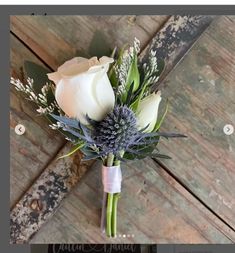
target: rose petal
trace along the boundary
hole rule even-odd
[[[51,72],[53,73],[48,73],[47,75],[49,80],[53,81],[56,85],[61,79],[61,75],[57,72]]]

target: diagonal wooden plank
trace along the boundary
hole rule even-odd
[[[169,97],[170,103],[170,110],[163,126],[163,130],[172,130],[173,128],[188,135],[188,140],[183,143],[179,140],[160,143],[160,147],[165,153],[169,153],[174,159],[162,162],[177,179],[186,187],[196,195],[205,205],[219,216],[234,232],[235,228],[235,170],[235,135],[226,135],[223,131],[223,127],[227,124],[235,125],[235,102],[234,104],[235,92],[235,22],[234,18],[222,16],[213,23],[181,63],[165,80],[163,86],[163,96]]]
[[[96,163],[84,176],[64,204],[53,217],[40,231],[31,241],[31,243],[140,243],[230,243],[235,240],[235,233],[230,230],[198,201],[194,198],[167,173],[150,159],[139,161],[122,165],[123,173],[123,189],[119,203],[118,212],[118,230],[121,236],[114,239],[109,239],[102,235],[99,228],[100,214],[100,209],[102,194],[102,189],[100,177],[100,163]]]
[[[46,184],[50,180],[50,187],[46,190],[56,192],[59,181],[66,185],[66,180],[75,182],[80,179],[74,176],[68,168],[67,176],[64,176],[64,170],[63,166],[59,166],[60,162],[54,162],[53,165],[58,173],[56,179],[54,177],[50,178],[49,167],[47,167],[60,147],[65,143],[63,138],[56,132],[50,131],[46,120],[40,117],[35,117],[35,108],[28,103],[13,89],[11,91],[11,117],[12,121],[11,144],[11,202],[13,206],[18,198],[26,191],[26,193],[14,208],[11,213],[11,218],[12,222],[11,229],[11,243],[26,242],[38,229],[46,220],[45,217],[52,215],[67,192],[59,188],[59,194],[55,197],[58,202],[51,209],[51,204],[50,199],[44,201],[45,209],[49,212],[44,217],[40,216],[36,219],[35,213],[23,205],[31,202],[30,196],[37,195],[39,187],[42,187],[42,178]],[[13,76],[23,80],[25,77],[22,68],[24,60],[30,60],[43,65],[42,61],[47,60],[39,49],[39,53],[33,44],[27,45],[28,41],[31,41],[29,36],[21,38],[26,40],[21,42],[15,36],[11,36],[11,71]],[[143,39],[142,43],[144,44],[144,39],[157,29],[161,22],[168,18],[163,16],[161,17],[139,17],[138,22],[132,17],[107,18],[103,18],[102,27],[110,27],[111,20],[121,27],[128,25],[130,30],[135,27],[134,31]],[[58,44],[58,37],[51,39],[50,48],[58,50],[66,55],[73,54],[74,45],[67,48],[62,42],[65,38],[64,29],[59,29],[58,33],[61,33],[62,38]],[[32,26],[34,19],[38,24],[37,29],[41,29],[40,37],[38,33],[34,34],[38,40],[44,46],[44,31],[51,33],[53,30],[47,29],[42,25],[40,28],[40,22],[34,17],[27,16],[26,18]],[[26,134],[19,137],[14,133],[14,128],[17,123],[22,122],[26,127]],[[70,29],[75,29],[81,18],[67,17],[67,21],[64,25],[70,24]],[[95,29],[90,31],[89,36],[84,36],[85,40],[79,41],[80,49],[87,48],[88,39],[94,35]],[[56,31],[60,26],[61,19],[56,17],[51,17],[50,22]],[[121,44],[132,40],[133,34],[132,35],[123,37],[116,40]],[[61,54],[49,56],[57,62],[61,61]],[[84,34],[87,28],[84,20],[84,25],[79,26]],[[66,146],[60,151],[59,155],[68,151],[68,146]],[[57,68],[50,61],[45,66]],[[29,189],[32,182],[38,175],[39,177],[35,182],[33,186]],[[144,28],[138,28],[140,20],[142,25],[147,26]],[[31,30],[25,25],[23,32]],[[104,34],[110,33],[110,29],[104,30]],[[71,46],[74,42],[72,39],[69,43]],[[35,56],[34,48],[39,55]],[[86,166],[82,164],[81,169]],[[48,53],[52,52],[48,49]],[[43,174],[39,175],[43,170]],[[33,219],[34,223],[30,223]],[[68,166],[65,163],[64,167]]]
[[[45,222],[45,220],[42,223],[40,219],[36,221],[39,222],[41,224]],[[184,52],[184,50],[182,50],[182,52],[181,52],[181,56],[183,56],[183,52]],[[194,42],[195,39],[197,39],[194,37],[192,38]],[[37,185],[37,181],[35,182],[35,185]],[[56,210],[51,210],[52,212]],[[174,49],[177,50],[177,47]],[[31,231],[32,233],[31,234],[33,234],[33,231]],[[55,48],[57,45],[55,44]],[[40,58],[44,58],[40,56]],[[199,30],[200,26],[198,27]],[[27,42],[26,44],[28,43],[28,41],[26,41]],[[34,188],[34,189],[37,189],[37,188]],[[176,53],[175,55],[177,55]],[[17,212],[15,214],[17,214]],[[36,231],[38,228],[34,232]],[[62,178],[61,179],[63,180]],[[62,193],[63,196],[63,193]],[[59,196],[59,197],[61,197]],[[28,237],[28,238],[30,238]],[[183,33],[182,33],[183,34]],[[25,43],[25,42],[24,42]],[[42,55],[43,55],[43,54]],[[43,176],[43,175],[42,175]],[[54,186],[54,185],[53,185]],[[14,210],[13,210],[14,211]],[[17,215],[16,215],[17,216]],[[15,217],[15,216],[14,216]],[[28,236],[28,235],[27,235]]]
[[[172,68],[177,65],[185,54],[191,47],[203,32],[210,24],[215,17],[207,15],[187,15],[183,16],[177,15],[172,15],[167,21],[162,28],[151,41],[145,49],[145,52],[142,53],[143,57],[143,61],[148,61],[148,51],[152,50],[156,51],[156,55],[159,60],[159,64],[163,58],[164,59],[166,66],[161,76],[160,81],[170,72]]]
[[[10,143],[11,147],[10,154],[10,167],[11,171],[10,176],[10,203],[12,207],[23,193],[28,189],[32,182],[44,169],[61,146],[65,144],[65,141],[63,137],[57,134],[48,127],[48,121],[40,117],[36,116],[36,107],[24,100],[16,90],[11,86],[10,99]],[[18,40],[11,36],[11,75],[17,78],[23,78],[23,71],[21,68],[24,59],[32,60],[40,65],[42,63],[36,59],[34,55],[24,48]],[[26,130],[24,134],[19,136],[15,132],[15,125],[22,124],[25,126]]]
[[[71,148],[71,145],[66,145],[59,153],[59,154],[40,176],[34,184],[28,189],[26,194],[21,199],[14,208],[11,213],[10,228],[11,226],[10,237],[10,243],[26,243],[32,235],[38,231],[42,224],[52,216],[59,206],[61,201],[84,174],[92,162],[85,162],[81,163],[81,153],[76,153],[70,160],[60,159],[56,159],[61,156],[68,153]]]
[[[94,56],[96,55],[100,48],[108,47],[106,49],[112,49],[116,46],[121,47],[126,43],[132,43],[135,37],[136,37],[140,40],[143,48],[168,18],[168,16],[107,16],[83,16],[11,16],[10,20],[11,27],[11,31],[29,47],[37,55],[52,68],[55,69],[67,60],[73,57],[86,54],[90,50]],[[96,34],[95,44],[90,45],[94,38]]]

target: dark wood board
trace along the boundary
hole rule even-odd
[[[151,159],[147,159],[122,165],[123,175],[123,184],[121,197],[118,206],[118,237],[114,239],[109,239],[99,230],[102,198],[102,191],[100,163],[96,163],[83,177],[71,193],[58,211],[45,226],[44,225],[34,238],[29,243],[93,243],[230,243],[235,240],[235,233],[233,233],[219,220],[188,192],[175,180]]]
[[[170,109],[163,126],[163,130],[174,130],[188,135],[188,139],[183,142],[180,140],[173,140],[162,142],[159,148],[165,153],[169,153],[173,159],[162,161],[163,165],[181,182],[222,219],[235,231],[235,134],[227,135],[224,133],[223,129],[226,124],[232,124],[234,127],[235,119],[235,38],[235,21],[229,17],[219,17],[209,28],[203,35],[197,43],[180,64],[165,80],[162,86],[163,97],[168,97],[170,101]]]
[[[174,29],[171,27],[176,27],[176,22],[172,26],[172,21],[178,22],[178,25],[183,29],[179,29],[176,31],[182,31],[175,34],[178,36],[175,43],[173,43],[173,52],[172,47],[168,48],[169,52],[169,55],[165,54],[166,58],[166,63],[167,63],[165,71],[162,79],[166,78],[163,83],[164,89],[165,94],[167,95],[167,88],[169,93],[173,96],[175,95],[174,84],[174,80],[171,85],[167,85],[172,81],[169,81],[168,76],[165,75],[170,72],[173,67],[183,58],[185,54],[191,46],[196,41],[198,37],[209,24],[213,17],[200,17],[203,19],[197,19],[197,21],[200,20],[200,22],[191,23],[194,28],[191,33],[191,41],[187,36],[185,37],[185,33],[189,32],[188,27],[190,27],[189,25],[184,23],[179,17],[171,17],[165,25],[161,29],[160,33],[156,33],[158,28],[167,20],[166,16],[164,20],[161,16],[162,23],[160,25],[159,18],[156,24],[156,17],[152,22],[156,27],[155,32],[152,25],[147,25],[151,19],[146,18],[147,22],[143,22],[144,18],[138,16],[137,20],[142,20],[140,23],[142,24],[140,29],[149,31],[145,34],[142,30],[143,34],[142,41],[144,52],[142,55],[147,54],[149,48],[157,47],[156,41],[160,42],[159,39],[162,39],[163,45],[170,45],[166,43],[169,42],[172,37],[169,37],[169,41],[162,35],[159,34],[164,34],[168,36],[172,36],[172,33],[167,32],[166,26],[170,24],[171,29]],[[77,195],[76,190],[70,194],[68,198],[64,203],[62,207],[55,216],[51,219],[49,223],[44,226],[41,231],[38,232],[31,241],[32,243],[36,242],[40,243],[40,240],[44,242],[58,242],[63,235],[68,234],[63,238],[65,243],[69,240],[75,243],[79,241],[83,242],[82,241],[87,239],[87,237],[91,231],[86,231],[82,226],[86,224],[87,218],[86,219],[81,227],[76,223],[77,217],[76,213],[81,214],[81,218],[84,213],[81,213],[82,205],[88,205],[79,199],[77,199]],[[39,28],[35,27],[37,26],[30,27],[30,23],[29,21],[31,17],[20,17],[20,19],[14,17],[10,20],[12,20],[12,30],[15,36],[21,40],[32,50],[34,54],[36,54],[38,58],[42,59],[43,62],[50,67],[55,68],[65,60],[73,56],[73,51],[71,50],[72,46],[73,40],[70,38],[68,43],[70,44],[67,51],[63,51],[63,53],[59,54],[60,49],[56,48],[63,45],[63,40],[67,42],[66,39],[69,37],[61,32],[59,30],[64,28],[62,27],[59,29],[58,23],[62,21],[53,17],[55,24],[52,21],[51,24],[54,24],[54,28],[50,26],[50,29],[41,29],[43,33],[50,37],[51,36],[58,36],[60,43],[57,44],[57,41],[54,45],[55,51],[53,56],[48,56],[48,50],[44,49],[48,45],[44,45],[42,40],[38,40],[38,44],[35,43],[35,39],[32,35],[35,29],[39,29],[40,31],[40,25],[45,28],[45,23],[42,22],[47,22],[49,21],[44,21],[39,17],[36,22],[40,23]],[[213,207],[209,203],[207,206],[207,199],[201,199],[197,200],[198,195],[200,196],[199,192],[185,184],[185,181],[180,178],[179,175],[181,173],[184,175],[181,170],[180,173],[175,173],[176,164],[174,163],[169,169],[167,164],[162,165],[163,167],[163,171],[165,170],[173,174],[172,175],[166,174],[170,177],[168,178],[175,177],[179,180],[179,183],[183,185],[183,187],[179,185],[186,193],[188,189],[185,186],[189,187],[192,193],[188,193],[187,200],[185,205],[185,209],[188,209],[188,205],[191,205],[187,202],[195,201],[195,205],[199,206],[201,214],[205,213],[207,214],[203,216],[210,217],[208,222],[212,225],[209,226],[209,233],[207,230],[203,236],[199,238],[196,234],[194,239],[200,241],[200,238],[202,242],[206,241],[213,242],[211,235],[215,233],[214,242],[220,241],[222,242],[226,242],[226,237],[229,238],[227,242],[229,242],[229,239],[234,242],[234,232],[230,225],[230,220],[228,220],[233,217],[228,211],[228,216],[230,215],[229,219],[226,219],[225,220],[225,216],[221,216],[219,211],[218,213],[216,208],[214,214]],[[114,241],[117,242],[123,242],[123,240],[129,242],[136,242],[141,241],[141,243],[146,241],[151,242],[152,239],[151,236],[145,235],[146,231],[141,234],[141,232],[138,238],[128,238],[124,239],[124,238]],[[134,31],[140,31],[136,26],[136,17],[133,17],[129,19],[116,19],[115,22],[120,22],[120,27],[126,27],[123,25],[128,23],[126,22],[134,22]],[[92,215],[91,220],[87,220],[97,227],[98,218],[99,213],[97,210],[93,210],[93,214],[90,214],[90,212],[86,213],[87,217],[91,217],[88,215]],[[85,24],[81,29],[86,29],[84,31],[91,29],[93,31],[93,35],[90,36],[90,40],[83,40],[84,46],[81,42],[81,51],[86,51],[85,49],[92,39],[94,35],[94,31],[91,27],[87,28]],[[218,41],[224,40],[224,44],[231,50],[232,46],[230,45],[231,43],[232,36],[230,37],[225,33],[223,38],[221,35],[221,38],[217,37]],[[168,152],[172,152],[172,150],[180,150],[177,146],[173,148],[172,145],[173,141],[168,144],[162,144],[162,149]],[[220,74],[229,82],[233,79],[233,73],[225,68],[227,70]],[[182,237],[176,238],[171,234],[169,238],[165,238],[165,240],[171,242],[183,240]],[[130,33],[130,37],[123,37],[124,40],[117,43],[120,46],[124,41],[129,42],[133,39],[134,33]],[[135,223],[131,221],[126,224],[124,224],[125,226],[129,225],[130,229],[137,230]],[[180,113],[178,111],[176,115],[169,115],[169,117],[176,125],[177,120],[176,116]],[[98,19],[102,24],[103,20],[107,26],[108,17],[102,20],[101,16]],[[101,30],[106,32],[109,31],[110,33],[110,26],[105,30],[105,25],[101,25],[102,29]],[[191,62],[196,56],[190,57],[191,51],[186,58],[191,57],[187,63]],[[163,126],[167,129],[172,130],[170,123],[169,125]],[[177,124],[175,129],[183,131],[186,128],[179,128]],[[41,225],[46,222],[46,218],[42,223],[39,222],[43,221],[37,220],[37,222]],[[84,194],[89,191],[89,184],[87,189],[85,187]],[[164,238],[160,238],[160,235],[158,235],[158,240],[163,242]],[[182,164],[178,163],[177,167],[184,168]],[[183,146],[181,142],[176,141],[176,145],[180,145]],[[41,179],[48,172],[45,169],[45,173],[41,175]],[[206,184],[204,180],[204,190],[206,195]],[[33,234],[32,232],[31,235],[27,234],[27,238],[31,238]],[[179,110],[181,110],[182,103],[176,105],[179,106]],[[175,71],[174,69],[173,74],[179,68],[180,70],[181,63]],[[74,25],[71,21],[67,21],[71,26]],[[153,37],[152,43],[148,44],[152,46],[147,46],[148,42],[150,42]],[[223,31],[223,23],[220,27],[221,31]],[[51,215],[56,211],[51,209]],[[95,240],[91,239],[93,243],[94,242],[101,242]],[[35,182],[34,186],[37,186],[38,181]],[[232,18],[228,17],[227,20],[233,20]],[[68,195],[62,193],[62,197]],[[187,27],[188,28],[184,31],[183,27]],[[183,68],[180,72],[185,73]],[[29,28],[27,29],[23,29],[24,26]],[[53,40],[51,40],[51,44],[54,44]],[[160,52],[164,53],[164,49],[163,51],[157,50]],[[30,190],[34,190],[38,188],[32,188]],[[229,31],[230,35],[232,32],[230,29]],[[214,32],[214,36],[216,37],[216,32]],[[149,37],[149,41],[147,38],[147,33]],[[184,40],[184,38],[187,38],[190,40]],[[82,195],[79,195],[79,198],[82,198]],[[192,237],[188,240],[194,240]],[[207,73],[202,72],[206,75],[207,79]],[[130,219],[129,218],[128,214],[124,214]],[[189,20],[189,24],[193,19]],[[196,26],[198,30],[194,30]],[[182,43],[177,43],[177,41],[180,42],[183,41]],[[182,162],[178,157],[174,159],[178,159]],[[220,197],[224,197],[220,193]],[[77,206],[77,202],[81,204]],[[138,206],[138,202],[134,205]],[[65,219],[69,221],[65,223]],[[183,237],[183,233],[179,236]],[[225,233],[225,237],[221,236]],[[117,42],[119,37],[116,37]],[[203,55],[200,59],[203,60]],[[100,238],[101,241],[105,238]],[[187,149],[190,148],[186,145]],[[191,98],[193,95],[191,92]],[[125,203],[129,205],[129,202]],[[165,208],[163,212],[166,212]],[[124,230],[128,227],[124,227]],[[81,235],[82,231],[84,235]],[[207,239],[201,239],[205,237]],[[198,45],[196,43],[195,47]],[[55,207],[59,206],[59,202],[57,206]],[[93,216],[94,214],[98,216]],[[204,222],[202,218],[202,223]],[[217,232],[212,232],[215,230]],[[146,26],[146,29],[143,27]],[[190,176],[193,177],[193,174]],[[183,90],[185,89],[181,87]],[[220,233],[217,231],[221,231]],[[73,22],[76,23],[76,21]],[[158,38],[158,40],[155,39]],[[219,48],[222,49],[222,47]],[[129,190],[126,191],[129,192]],[[59,229],[62,228],[62,230]]]

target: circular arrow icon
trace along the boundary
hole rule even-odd
[[[18,135],[23,135],[25,132],[25,126],[21,124],[17,124],[19,125],[16,125],[15,129],[15,133]]]

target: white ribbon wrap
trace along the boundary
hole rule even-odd
[[[120,193],[121,191],[121,187],[122,175],[120,166],[115,166],[107,167],[103,165],[102,168],[102,181],[104,189],[104,192],[109,193]]]

